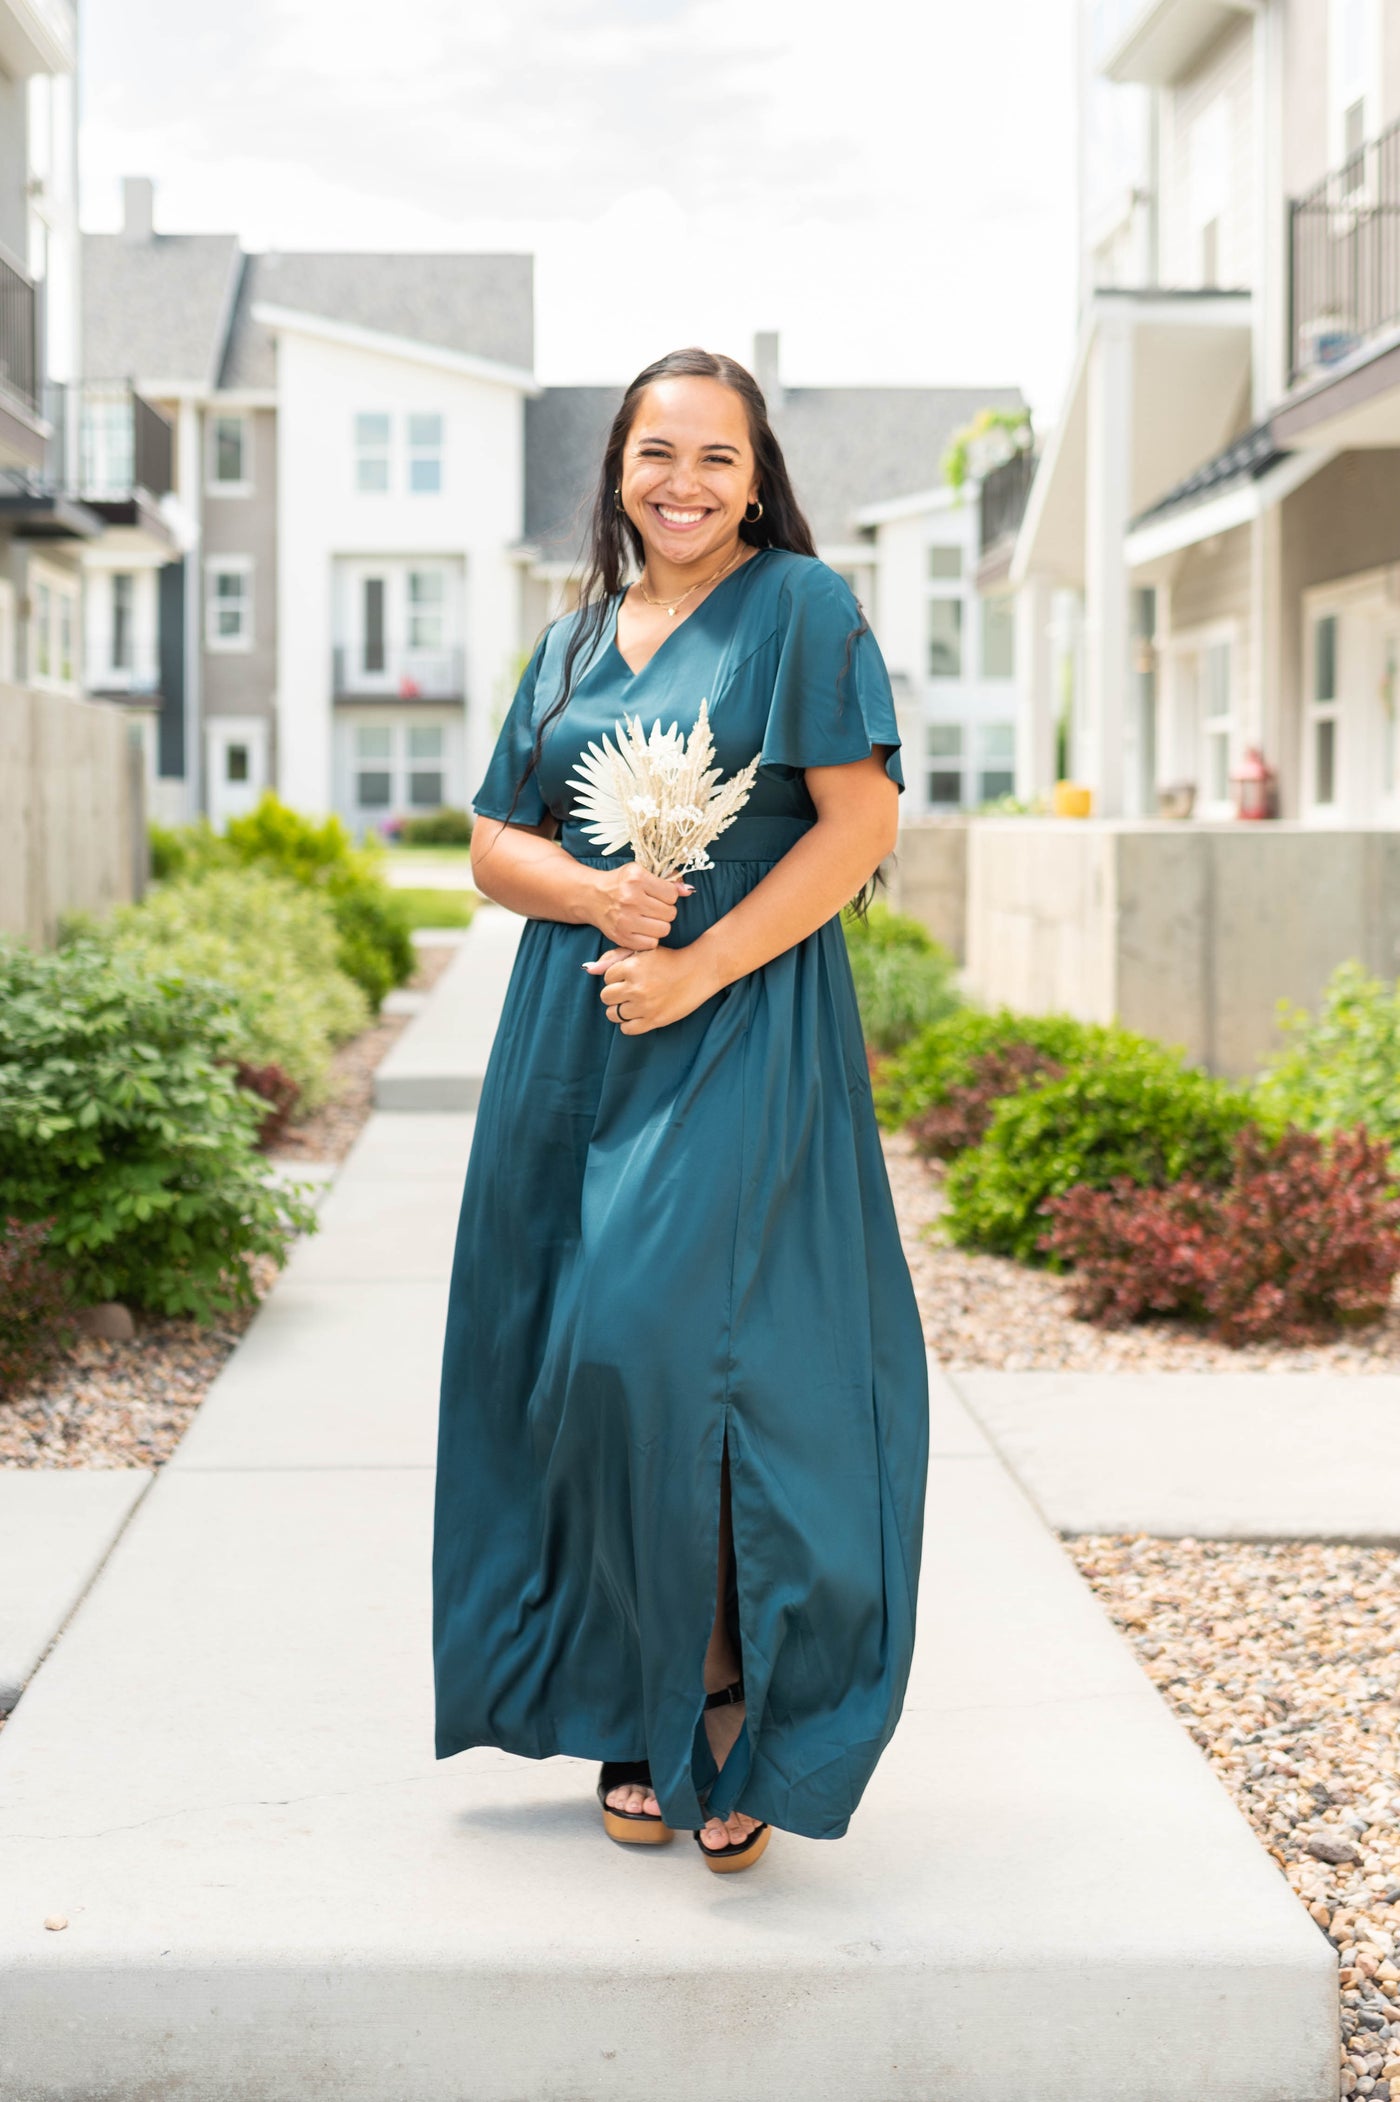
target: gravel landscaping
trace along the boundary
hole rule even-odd
[[[84,1338],[74,1344],[47,1375],[0,1403],[0,1468],[121,1468],[158,1466],[168,1459],[215,1378],[257,1311],[247,1308],[204,1327],[188,1319],[137,1316],[137,1336],[126,1342]],[[407,1024],[409,1016],[389,1013],[334,1053],[334,1098],[289,1133],[272,1158],[292,1176],[314,1164],[342,1161],[371,1112],[373,1072]],[[421,945],[410,991],[427,992],[456,953],[454,945]],[[259,1300],[276,1281],[277,1267],[266,1260],[253,1268]]]
[[[1313,1543],[1251,1544],[1131,1536],[1068,1537],[1063,1544],[1149,1674],[1339,1955],[1343,2044],[1340,2095],[1400,2096],[1400,1556],[1392,1549]]]
[[[1258,1343],[1235,1349],[1209,1340],[1181,1323],[1160,1319],[1120,1330],[1101,1329],[1068,1313],[1061,1279],[1008,1258],[967,1251],[926,1236],[942,1211],[940,1170],[925,1163],[904,1133],[884,1135],[885,1156],[929,1346],[948,1371],[1170,1371],[1235,1370],[1320,1371],[1353,1374],[1400,1371],[1400,1279],[1384,1321],[1313,1347]]]

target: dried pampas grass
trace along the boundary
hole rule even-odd
[[[614,854],[630,848],[637,864],[655,876],[672,877],[713,867],[707,848],[734,820],[748,798],[761,754],[725,781],[712,762],[715,751],[704,698],[688,741],[674,723],[663,733],[658,723],[645,738],[638,717],[623,716],[617,726],[617,745],[605,734],[601,745],[591,742],[566,786],[576,790],[575,816],[603,853]]]

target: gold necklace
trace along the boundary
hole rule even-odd
[[[665,606],[669,618],[674,618],[676,609],[683,601],[695,591],[719,580],[737,565],[744,554],[744,546],[742,542],[736,555],[718,571],[708,578],[699,580],[674,600],[669,602],[653,596],[646,591],[640,579],[636,580],[636,587],[644,601],[649,604]]]

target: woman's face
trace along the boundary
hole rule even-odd
[[[620,484],[622,505],[642,536],[648,559],[679,566],[723,558],[734,550],[745,508],[757,497],[754,456],[744,404],[736,392],[716,379],[673,375],[653,383],[641,396],[624,446]]]

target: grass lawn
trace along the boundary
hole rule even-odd
[[[411,928],[463,928],[469,925],[480,898],[475,891],[459,888],[444,889],[424,887],[405,887],[395,884],[393,896],[407,907]]]
[[[391,880],[395,880],[394,871],[400,872],[396,880],[400,881],[411,872],[421,873],[426,877],[438,872],[450,872],[470,875],[470,849],[466,847],[429,846],[425,847],[390,846],[385,850],[385,866]]]

